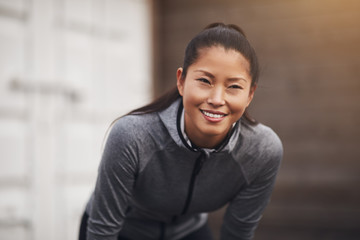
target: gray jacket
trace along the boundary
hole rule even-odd
[[[254,231],[269,200],[283,153],[281,141],[271,129],[261,124],[252,127],[239,119],[232,132],[220,147],[212,152],[190,147],[184,139],[180,129],[180,118],[182,110],[182,104],[180,98],[162,112],[139,115],[128,115],[121,118],[115,123],[109,134],[100,165],[95,190],[87,205],[87,212],[90,216],[88,223],[88,239],[117,239],[118,235],[131,239],[141,240],[150,239],[178,239],[206,224],[206,213],[216,210],[228,204],[221,231],[221,240],[248,240],[252,238]]]

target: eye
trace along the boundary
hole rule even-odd
[[[243,89],[243,87],[239,85],[230,85],[229,88],[232,89]]]
[[[205,78],[198,78],[197,80],[203,83],[210,84],[211,84],[209,80]]]

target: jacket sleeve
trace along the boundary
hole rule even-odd
[[[262,165],[261,169],[255,178],[249,184],[239,191],[235,198],[230,203],[224,215],[224,220],[221,231],[221,240],[250,240],[254,237],[254,232],[261,218],[263,212],[270,200],[270,198],[275,182],[276,177],[282,158],[283,152],[281,142],[273,152],[272,156],[268,156],[266,160],[262,159]],[[246,168],[242,170],[246,173]]]
[[[132,135],[126,127],[118,121],[112,128],[107,140],[99,168],[97,180],[92,200],[91,206],[89,210],[89,218],[87,232],[87,240],[93,240],[97,239],[116,240],[119,232],[122,228],[126,211],[128,206],[128,203],[132,196],[132,191],[135,180],[137,166],[136,161],[136,152],[133,146]]]

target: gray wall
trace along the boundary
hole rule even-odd
[[[155,79],[158,87],[158,94],[175,83],[175,75],[177,67],[181,66],[184,49],[188,41],[208,23],[219,21],[238,24],[244,29],[248,37],[257,51],[262,67],[260,82],[251,110],[254,117],[275,129],[283,141],[285,154],[282,167],[271,203],[258,230],[256,239],[357,239],[360,235],[359,223],[360,219],[360,126],[360,57],[360,2],[353,0],[295,0],[291,1],[279,0],[237,1],[233,0],[220,1],[209,0],[175,0],[171,1],[158,1],[157,50]],[[214,232],[218,233],[222,210],[213,214],[211,220]]]
[[[80,218],[88,198],[94,187],[105,132],[113,120],[133,108],[148,102],[151,97],[152,82],[151,57],[151,14],[149,1],[145,0],[0,0],[0,240],[72,240],[77,238]]]

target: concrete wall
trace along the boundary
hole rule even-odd
[[[102,142],[107,128],[113,119],[150,100],[152,87],[151,52],[151,10],[149,0],[0,0],[0,206],[0,239],[19,240],[31,239],[36,240],[76,239],[81,215],[94,184],[101,153]]]
[[[218,21],[237,24],[241,26],[257,51],[262,67],[260,82],[251,110],[253,117],[275,129],[283,141],[285,152],[283,163],[271,204],[267,210],[257,233],[256,240],[265,239],[357,239],[360,235],[360,194],[359,190],[360,182],[360,93],[360,44],[360,2],[353,0],[292,0],[267,0],[249,1],[227,0],[223,1],[209,0],[176,0],[172,1],[158,1],[160,14],[158,30],[159,40],[157,77],[160,92],[174,84],[176,69],[182,65],[183,52],[188,41],[199,31],[209,23]],[[218,234],[223,210],[213,214],[211,221],[214,231]]]

